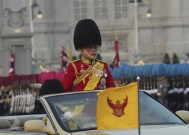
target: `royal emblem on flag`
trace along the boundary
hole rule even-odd
[[[110,108],[111,107],[113,110],[113,114],[118,117],[120,117],[124,115],[125,114],[124,110],[127,105],[128,101],[128,99],[127,94],[125,99],[123,99],[123,103],[121,103],[119,99],[116,101],[116,104],[112,103],[112,100],[109,99],[109,95],[107,98],[107,102]]]
[[[139,126],[139,110],[138,101],[139,103],[138,96],[138,82],[134,82],[132,83],[122,87],[114,87],[106,89],[102,91],[97,94],[98,98],[97,105],[97,110],[96,117],[97,129],[100,130],[120,129],[125,129],[138,128]]]

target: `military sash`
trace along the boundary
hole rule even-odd
[[[94,90],[98,83],[101,77],[102,70],[104,67],[104,63],[99,62],[97,61],[93,67],[89,67],[86,71],[79,76],[76,76],[76,78],[73,83],[74,85],[74,86],[87,77],[90,77],[88,82],[85,87],[84,90]],[[81,113],[83,111],[84,105],[77,105],[79,106],[75,106],[74,110],[74,114],[77,115]],[[76,73],[76,74],[78,73],[76,67],[74,63],[72,63],[73,66]],[[92,75],[92,76],[89,75],[93,74]]]
[[[83,73],[79,76],[77,76],[77,71],[76,67],[74,63],[72,63],[73,66],[76,73],[74,74],[76,74],[76,78],[73,83],[74,86],[78,84],[78,83],[84,79],[89,75],[89,71],[90,67]]]
[[[102,71],[102,70],[104,67],[104,63],[102,63],[98,61],[97,61],[93,67],[90,67],[84,72],[79,76],[77,76],[78,72],[77,74],[77,70],[75,65],[73,62],[72,64],[76,73],[76,79],[75,79],[73,83],[74,87],[76,85],[87,77],[90,77],[88,82],[85,87],[84,90],[94,90],[94,89],[98,83],[101,77],[101,75],[100,75]]]
[[[104,63],[101,63],[97,61],[94,66],[93,68],[95,69],[92,71],[92,76],[90,77],[88,82],[84,89],[85,90],[94,90],[98,83],[101,77],[102,70],[104,67]]]

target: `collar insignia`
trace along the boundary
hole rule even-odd
[[[82,62],[88,65],[94,65],[96,63],[96,59],[92,60],[89,60],[83,57],[81,59]]]

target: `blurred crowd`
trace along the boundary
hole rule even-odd
[[[111,70],[113,77],[114,77],[116,86],[124,86],[134,81],[139,81],[139,89],[148,93],[158,100],[166,105],[174,111],[181,110],[189,110],[189,75],[185,73],[188,72],[188,65],[184,68],[180,68],[185,75],[181,74],[179,70],[175,70],[172,66],[172,70],[169,71],[164,69],[166,65],[162,68],[159,64],[157,67],[150,65],[145,69],[151,70],[151,72],[143,70],[143,73],[140,73],[141,69],[137,71],[140,76],[140,80],[137,80],[137,76],[136,72],[132,74],[137,69],[131,69],[131,66],[127,67],[118,67]],[[64,75],[59,73],[59,74],[52,72],[50,73],[43,73],[39,76],[40,75],[26,75],[20,76],[4,77],[0,77],[0,106],[1,110],[0,112],[0,116],[4,115],[25,114],[29,114],[33,112],[35,99],[39,94],[39,90],[43,82],[48,79],[59,79]],[[129,72],[127,75],[125,72],[120,73],[122,70]],[[156,75],[150,74],[152,71],[156,73]],[[132,68],[140,68],[135,66],[136,67],[132,66]],[[167,72],[171,73],[168,77]],[[142,65],[140,67],[142,70]],[[146,74],[146,76],[143,75]]]

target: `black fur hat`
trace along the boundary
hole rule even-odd
[[[75,28],[74,35],[74,42],[75,50],[79,50],[78,49],[92,45],[102,46],[101,45],[101,35],[98,27],[96,23],[91,19],[83,19],[85,20],[80,20],[77,24]]]

